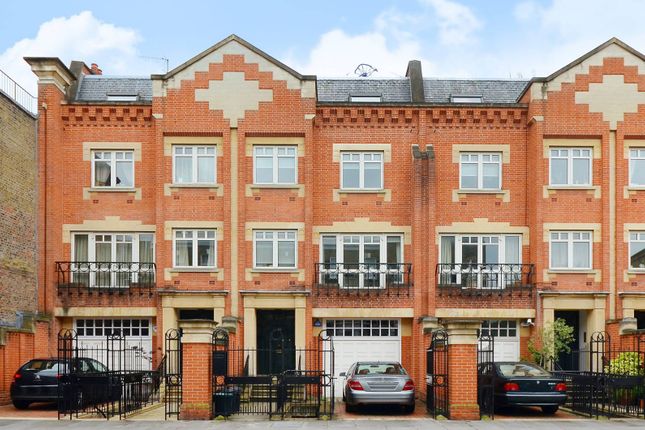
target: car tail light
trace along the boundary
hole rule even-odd
[[[348,382],[348,386],[353,390],[359,391],[363,391],[364,389],[358,380],[349,380]]]
[[[14,381],[19,379],[23,377],[22,376],[20,373],[15,373],[13,377]]]
[[[505,392],[519,391],[519,385],[516,383],[505,383],[503,387]]]
[[[562,392],[566,392],[567,388],[565,383],[557,383],[555,386],[555,391]]]
[[[407,380],[402,390],[403,391],[411,391],[415,389],[415,386],[413,381],[411,380]]]

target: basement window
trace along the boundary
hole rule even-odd
[[[483,101],[483,97],[479,95],[451,95],[450,100],[453,103],[482,103]]]
[[[107,97],[107,101],[122,102],[126,102],[137,101],[139,96],[135,94],[131,95],[127,94],[117,95],[112,95],[108,94]]]
[[[351,102],[362,103],[379,103],[382,101],[382,97],[379,95],[358,95],[352,96],[350,95],[349,101]]]

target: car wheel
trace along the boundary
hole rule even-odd
[[[412,414],[415,410],[415,405],[413,404],[411,405],[405,405],[403,409],[405,414]]]
[[[21,400],[17,400],[13,399],[12,402],[15,408],[18,409],[23,410],[28,408],[30,404],[30,402],[29,401]]]
[[[544,414],[551,415],[555,414],[558,410],[559,408],[560,407],[556,405],[554,406],[543,406],[541,407]]]

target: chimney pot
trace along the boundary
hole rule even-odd
[[[91,73],[94,75],[102,75],[102,71],[98,66],[96,63],[91,63]]]

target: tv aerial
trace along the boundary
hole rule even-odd
[[[365,63],[360,63],[356,68],[354,72],[355,75],[362,78],[370,77],[373,73],[378,71],[377,69],[370,65]]]

